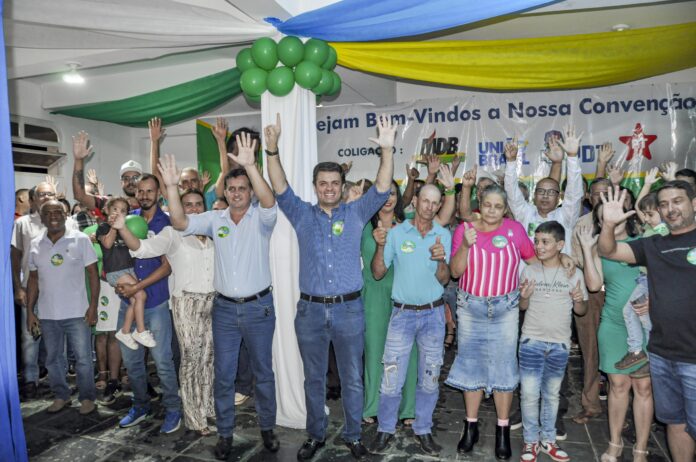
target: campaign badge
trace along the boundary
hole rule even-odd
[[[228,236],[229,234],[229,227],[225,226],[220,226],[217,231],[217,236],[221,238],[224,238]]]
[[[108,297],[104,296],[103,296],[101,297],[100,298],[100,304],[103,306],[107,306],[109,304],[109,300]]]
[[[501,235],[497,235],[492,239],[492,243],[495,247],[500,249],[505,247],[508,243],[508,239]]]
[[[661,222],[653,228],[655,232],[663,236],[665,236],[669,234],[669,229],[665,223]]]
[[[63,264],[64,260],[63,256],[59,254],[54,254],[51,258],[50,260],[52,265],[55,266],[59,266]]]
[[[102,321],[107,321],[108,319],[108,312],[106,311],[100,311],[99,314],[99,319]]]
[[[416,247],[414,242],[407,240],[408,241],[404,241],[401,245],[401,251],[404,253],[409,254],[414,252]]]
[[[688,262],[693,265],[696,265],[696,247],[694,248],[693,248],[687,253],[687,257],[686,257]]]
[[[537,223],[530,222],[528,225],[527,232],[529,237],[533,237],[535,233],[535,231],[539,224]]]
[[[336,236],[340,236],[343,234],[344,228],[344,221],[342,220],[338,220],[332,224],[332,233]]]

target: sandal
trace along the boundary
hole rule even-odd
[[[212,435],[213,434],[212,430],[208,427],[204,427],[203,429],[197,430],[196,431],[199,436],[203,436],[203,437]]]
[[[402,420],[402,423],[405,428],[411,428],[413,424],[415,421],[415,419],[411,418],[407,418]]]
[[[609,448],[601,455],[600,460],[602,462],[616,462],[623,458],[623,450],[624,444],[622,439],[621,444],[617,444],[609,441]],[[609,454],[609,452],[612,448],[619,450],[619,454],[616,456]]]
[[[109,371],[99,371],[98,374],[98,378],[96,382],[95,383],[95,388],[99,390],[103,390],[105,389],[107,385],[107,381],[109,378]]]
[[[582,425],[586,424],[592,419],[597,417],[601,414],[599,413],[593,413],[583,410],[571,419],[577,424],[581,424]]]
[[[376,417],[364,417],[362,420],[364,425],[371,425],[375,423],[376,423]]]
[[[648,459],[649,451],[645,450],[640,450],[636,449],[635,444],[632,449],[633,458],[634,462],[637,461],[647,461]]]

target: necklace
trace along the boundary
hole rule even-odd
[[[545,271],[543,263],[542,265],[542,272],[544,280],[544,282],[546,286],[546,292],[544,293],[544,297],[546,298],[550,298],[550,288],[554,285],[558,272],[560,268],[560,264],[556,270],[552,281],[550,285],[549,285],[545,275]]]

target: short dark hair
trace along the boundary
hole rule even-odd
[[[27,192],[28,194],[29,190],[25,188],[19,188],[21,189],[17,189],[15,193],[15,198],[19,197],[22,194],[26,192]]]
[[[213,202],[213,203],[218,202],[218,201],[223,202],[227,205],[229,205],[225,197],[223,196],[217,196]]]
[[[63,204],[63,205],[67,206],[68,211],[67,214],[70,214],[71,206],[70,202],[65,198],[60,198],[57,200]]]
[[[314,167],[313,172],[313,178],[312,182],[315,186],[319,172],[335,172],[340,174],[342,184],[345,183],[345,173],[339,163],[333,162],[320,162]]]
[[[140,177],[138,181],[139,183],[143,181],[150,180],[154,181],[156,185],[158,190],[160,189],[160,183],[157,177],[154,175],[150,173],[145,173]]]
[[[648,211],[657,210],[658,206],[657,193],[655,192],[650,192],[645,196],[638,202],[637,207],[640,211],[644,212]]]
[[[130,210],[130,205],[127,198],[122,196],[116,196],[109,199],[104,206],[103,211],[105,215],[108,215],[108,210],[114,203],[121,202],[125,204],[127,214]]]
[[[612,188],[613,184],[612,183],[608,178],[602,177],[598,177],[594,179],[593,179],[591,183],[590,184],[590,189],[595,185],[599,185],[603,184],[607,186],[608,188]]]
[[[684,190],[689,200],[693,200],[696,196],[696,192],[689,182],[681,180],[674,180],[664,183],[656,192],[658,196],[661,191],[668,189],[677,189]]]
[[[180,194],[180,199],[183,203],[183,197],[192,194],[197,195],[201,198],[203,202],[204,210],[207,210],[205,197],[202,191],[201,191],[197,189],[187,189],[187,190]]]
[[[30,188],[28,192],[29,196],[29,200],[32,201],[33,201],[35,197],[36,187],[37,186],[32,186],[34,187]]]
[[[227,188],[227,181],[230,179],[234,178],[241,177],[241,176],[246,177],[249,184],[249,186],[251,186],[251,182],[245,169],[243,168],[236,168],[231,170],[225,175],[223,184],[225,189]]]
[[[558,221],[552,220],[540,224],[535,230],[535,234],[542,233],[549,234],[553,236],[556,241],[565,241],[565,229]]]
[[[256,141],[256,149],[259,149],[261,144],[260,141],[260,133],[250,128],[245,127],[241,127],[231,133],[229,139],[227,140],[226,147],[228,152],[232,153],[236,144],[236,136],[246,133],[251,134],[252,144],[255,139]]]
[[[680,176],[687,177],[691,178],[695,183],[696,181],[696,171],[693,170],[688,168],[685,168],[680,170],[675,173],[675,176]]]

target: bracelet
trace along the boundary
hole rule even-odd
[[[276,156],[280,153],[279,152],[277,149],[274,151],[270,151],[266,149],[264,150],[268,157],[269,156]]]
[[[454,189],[446,189],[444,193],[445,196],[452,196],[456,194],[456,190]]]

